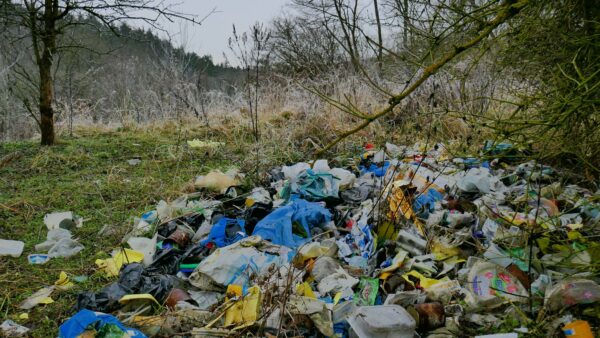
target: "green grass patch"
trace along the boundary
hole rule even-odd
[[[0,144],[0,160],[11,154],[19,154],[0,170],[0,238],[25,241],[25,250],[20,258],[0,257],[0,321],[9,318],[32,329],[31,337],[57,336],[58,326],[73,313],[77,293],[84,290],[96,290],[110,282],[96,271],[94,262],[98,258],[107,257],[111,250],[119,245],[124,234],[131,229],[134,217],[153,209],[160,199],[171,200],[181,195],[186,184],[197,175],[205,173],[214,168],[227,168],[238,155],[225,149],[209,156],[186,146],[185,140],[203,136],[192,133],[180,138],[175,131],[166,130],[147,132],[122,130],[113,132],[83,131],[77,137],[61,139],[58,145],[51,147],[40,147],[37,141],[16,142]],[[45,240],[47,231],[43,221],[44,214],[56,211],[72,211],[85,219],[83,227],[72,232],[86,248],[71,258],[51,260],[44,265],[29,265],[26,256],[35,252],[34,245]],[[66,292],[55,292],[52,297],[55,302],[47,305],[40,305],[28,311],[30,319],[24,320],[17,318],[23,311],[17,307],[20,302],[37,290],[56,281],[62,270],[71,276],[86,275],[89,280]],[[97,234],[105,225],[112,228],[112,235]],[[128,165],[127,160],[135,157],[142,158],[138,166]]]

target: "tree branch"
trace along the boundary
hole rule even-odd
[[[460,54],[479,43],[486,37],[491,34],[494,29],[514,16],[518,13],[528,4],[528,0],[508,0],[501,7],[500,11],[495,18],[483,26],[481,32],[475,37],[461,45],[456,46],[447,54],[424,69],[420,77],[409,87],[400,93],[392,97],[388,102],[388,106],[382,110],[372,115],[365,117],[363,122],[353,128],[338,135],[336,139],[332,141],[323,148],[316,152],[315,156],[318,157],[341,141],[365,128],[376,120],[388,114],[408,96],[423,84],[426,80],[437,72],[441,68]]]

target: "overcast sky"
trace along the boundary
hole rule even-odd
[[[201,26],[187,24],[180,22],[169,23],[165,21],[162,25],[169,33],[174,41],[180,44],[183,42],[187,50],[193,51],[201,55],[211,54],[214,62],[219,63],[224,61],[223,52],[230,55],[227,42],[232,33],[232,25],[235,24],[238,32],[247,31],[249,27],[258,21],[267,24],[271,19],[280,14],[289,0],[166,0],[174,5],[173,9],[183,13],[196,15],[201,18],[207,15],[213,8],[218,12],[211,14]],[[235,63],[233,59],[229,62]]]

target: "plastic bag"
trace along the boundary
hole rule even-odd
[[[54,245],[48,252],[49,257],[69,257],[74,255],[78,253],[85,248],[84,246],[78,242],[72,239],[62,239]]]
[[[329,171],[330,174],[339,179],[339,184],[338,182],[339,188],[340,190],[345,189],[347,189],[353,186],[354,182],[356,181],[356,177],[353,173],[348,170],[340,168],[334,168]]]
[[[303,172],[308,169],[310,169],[310,165],[307,163],[301,162],[295,164],[291,166],[283,166],[282,168],[282,172],[286,180],[294,180]]]
[[[263,241],[257,236],[251,236],[233,244],[216,250],[209,256],[201,262],[189,278],[189,282],[202,290],[213,291],[223,291],[227,285],[232,284],[248,286],[250,274],[260,275],[265,272],[268,267],[272,265],[280,266],[289,262],[289,249],[282,247],[271,245]]]
[[[331,174],[326,172],[316,172],[311,169],[309,169],[299,175],[296,180],[291,182],[290,190],[292,194],[297,194],[306,199],[318,201],[328,198],[338,198],[340,179],[335,177]]]
[[[102,331],[104,337],[121,337],[125,336],[133,338],[145,338],[146,336],[141,331],[124,326],[118,319],[111,315],[87,310],[81,310],[59,327],[59,338],[74,338],[78,337],[91,326],[100,334]],[[116,326],[117,330],[114,329]]]
[[[218,247],[223,247],[235,243],[248,235],[245,232],[245,222],[244,220],[222,217],[218,222],[214,224],[211,230],[207,239],[201,241],[201,245],[205,245],[205,246],[209,243],[214,243]]]
[[[359,306],[371,306],[375,305],[376,300],[379,288],[379,279],[375,278],[362,277],[359,282],[358,289],[355,294],[354,299],[355,304]]]
[[[195,185],[198,188],[204,188],[211,191],[223,194],[227,192],[228,188],[239,185],[240,183],[237,170],[231,170],[225,173],[218,170],[211,170],[207,175],[203,176],[199,176],[196,178]]]
[[[545,305],[552,311],[557,311],[563,308],[578,304],[589,304],[600,300],[600,286],[592,280],[572,278],[568,278],[561,281],[546,290]]]
[[[304,200],[294,200],[291,205],[284,206],[276,209],[258,223],[255,228],[252,234],[260,236],[264,239],[270,241],[274,244],[287,246],[291,248],[295,248],[311,239],[311,228],[324,225],[331,220],[331,213],[320,204],[316,203],[308,202]]]
[[[153,274],[146,271],[140,263],[132,263],[123,267],[120,274],[118,282],[108,285],[96,293],[90,292],[85,292],[78,295],[77,304],[77,310],[88,309],[96,311],[110,312],[116,310],[121,306],[119,300],[124,296],[130,294],[151,294],[154,298],[160,302],[164,301],[173,287],[180,283],[176,276]]]

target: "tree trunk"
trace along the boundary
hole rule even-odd
[[[379,72],[381,72],[383,65],[383,47],[382,30],[380,18],[378,5],[378,1],[374,0],[373,2],[374,4],[374,8],[377,28],[378,42],[378,50],[377,54],[378,68]]]
[[[53,95],[53,84],[51,72],[51,67],[52,63],[49,51],[45,50],[42,58],[42,62],[39,66],[40,74],[40,84],[39,91],[40,89],[39,106],[40,113],[41,145],[53,145],[55,137],[54,126],[54,112],[52,107]],[[48,56],[44,55],[48,52]]]
[[[54,0],[45,0],[44,25],[43,34],[41,34],[43,49],[41,57],[38,62],[40,76],[39,99],[41,142],[42,145],[53,145],[55,140],[54,119],[54,113],[52,105],[53,101],[53,84],[52,73],[53,55],[56,50],[56,43],[55,16],[58,9],[58,1]]]
[[[404,24],[403,22],[404,28],[403,32],[404,38],[404,44],[405,48],[408,48],[408,39],[410,22],[409,12],[408,14],[409,7],[408,0],[404,0],[403,13],[403,18]]]

